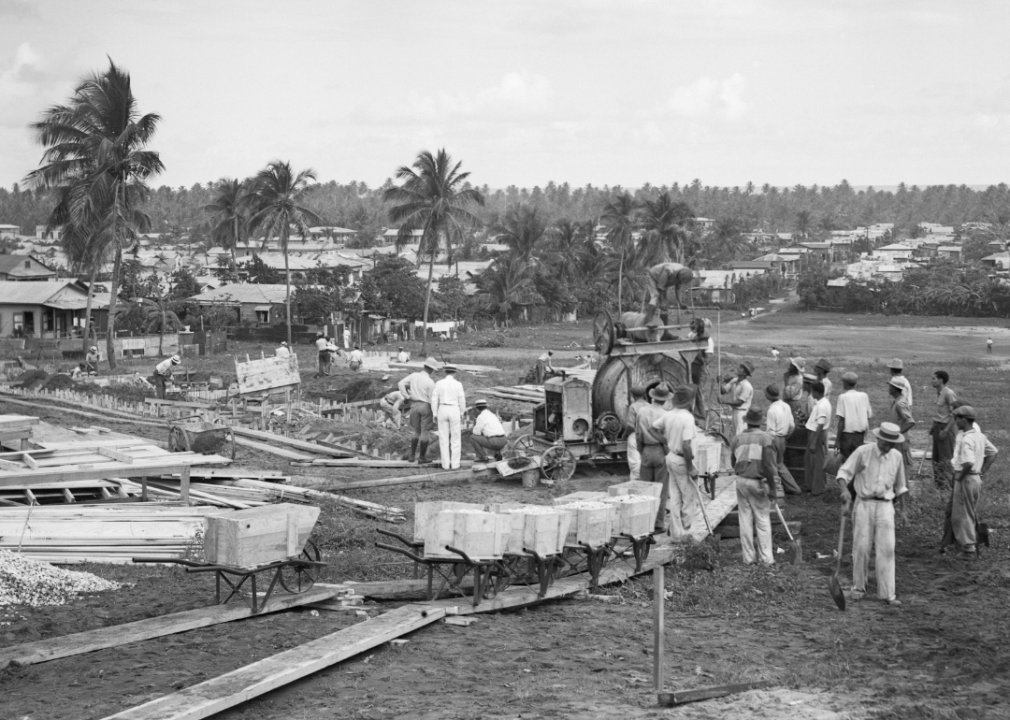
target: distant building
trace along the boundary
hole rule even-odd
[[[255,284],[233,283],[205,291],[189,298],[201,306],[213,306],[234,308],[238,321],[259,324],[270,324],[284,320],[283,310],[275,316],[276,306],[284,306],[287,295],[286,284]]]
[[[15,239],[20,231],[20,225],[0,224],[0,239]]]
[[[55,270],[34,257],[26,255],[0,255],[0,281],[31,281],[55,279],[57,274]]]
[[[948,258],[957,262],[960,262],[962,258],[962,250],[961,246],[955,245],[942,245],[937,247],[937,258]]]
[[[21,282],[0,281],[0,337],[34,337],[46,339],[56,339],[70,337],[82,331],[87,303],[87,290],[83,285],[72,280],[54,281]],[[92,300],[92,317],[100,331],[107,327],[108,294],[103,297],[95,296]]]

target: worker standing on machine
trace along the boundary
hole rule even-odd
[[[664,262],[652,266],[648,271],[645,278],[646,290],[643,305],[643,311],[648,315],[648,321],[652,321],[657,309],[665,312],[668,306],[668,289],[673,288],[678,308],[685,309],[680,297],[681,289],[690,287],[694,278],[694,272],[689,268],[681,264],[672,262]]]

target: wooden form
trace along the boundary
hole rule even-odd
[[[298,556],[302,551],[320,513],[319,507],[280,503],[207,518],[204,535],[204,559],[207,563],[239,568],[252,568]]]
[[[253,360],[247,359],[245,363],[235,359],[236,382],[238,386],[238,394],[242,395],[273,392],[286,389],[293,389],[300,384],[300,376],[298,367],[297,354],[291,353],[288,357],[284,358],[274,356]]]

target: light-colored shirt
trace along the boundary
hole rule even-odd
[[[173,366],[171,359],[171,357],[161,362],[156,365],[155,372],[160,375],[166,376],[170,374]]]
[[[384,396],[382,401],[398,410],[405,398],[404,394],[398,390],[394,390]]]
[[[472,430],[472,434],[487,437],[500,437],[505,435],[504,429],[499,418],[489,409],[485,408],[478,415]]]
[[[86,356],[86,361],[93,364],[100,361],[100,354],[96,351],[89,351]]]
[[[315,344],[317,351],[322,352],[326,351],[327,346],[329,341],[325,338],[321,337],[315,340]]]
[[[831,409],[830,401],[825,397],[823,397],[815,402],[805,426],[808,431],[815,432],[819,427],[823,427],[826,431],[830,421]]]
[[[354,349],[349,355],[349,362],[356,363],[362,363],[364,358],[363,353],[360,349]]]
[[[400,351],[397,357],[399,363],[405,363],[409,361],[409,354],[405,351]]]
[[[466,410],[466,403],[464,390],[462,385],[453,375],[448,375],[435,383],[431,393],[431,402],[433,414],[437,415],[438,411],[441,406],[458,406],[461,416]]]
[[[956,395],[950,387],[945,386],[940,389],[934,402],[935,413],[934,414],[934,421],[947,424],[951,419],[951,414],[954,408],[954,404],[957,400]]]
[[[432,391],[435,385],[435,382],[428,373],[422,370],[411,374],[399,381],[398,386],[399,391],[414,402],[421,402],[430,404]]]
[[[820,380],[824,387],[824,393],[825,397],[830,397],[833,388],[833,384],[831,380],[825,377]]]
[[[782,399],[787,401],[792,400],[797,400],[801,398],[803,394],[803,382],[801,374],[790,374],[788,373],[784,375],[783,386]]]
[[[654,424],[667,412],[663,405],[658,405],[653,403],[643,407],[637,412],[635,428],[636,439],[641,441],[643,445],[662,445],[664,438],[663,432],[661,430],[654,428]]]
[[[901,428],[907,428],[908,423],[916,424],[906,399],[901,394],[896,398],[894,398],[890,407],[888,420]]]
[[[667,411],[652,424],[652,428],[661,432],[666,439],[667,447],[670,453],[677,455],[683,455],[683,442],[693,440],[698,435],[695,423],[694,415],[688,410],[681,408]]]
[[[777,360],[780,354],[779,350],[772,348],[771,352],[773,359]]]
[[[844,418],[844,432],[851,433],[864,432],[869,429],[869,421],[873,415],[868,396],[865,392],[852,389],[844,392],[839,396],[835,413],[839,418]]]
[[[904,461],[902,453],[892,447],[885,455],[881,453],[876,443],[869,443],[857,448],[839,470],[837,476],[846,482],[853,479],[857,497],[869,498],[893,499],[907,492]]]
[[[913,404],[911,384],[905,376],[900,374],[898,375],[893,375],[891,378],[892,381],[897,381],[903,385],[903,395],[907,400],[910,408]]]
[[[734,401],[741,401],[740,405],[734,408],[735,411],[746,411],[750,409],[753,397],[753,388],[750,382],[746,379],[741,380],[735,379],[730,383],[730,390]]]
[[[638,414],[642,408],[647,407],[650,403],[644,399],[642,400],[637,400],[631,403],[628,409],[626,426],[631,428],[631,432],[635,432]]]
[[[789,437],[795,428],[795,423],[791,409],[787,403],[780,399],[772,403],[769,407],[767,413],[767,431],[772,435],[778,437]]]
[[[954,470],[959,473],[965,465],[971,465],[973,473],[980,473],[986,454],[987,439],[974,422],[968,431],[959,431],[956,436],[954,453],[952,460]]]
[[[275,357],[286,358],[290,357],[290,351],[288,347],[281,346],[275,349]]]

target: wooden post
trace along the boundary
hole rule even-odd
[[[286,413],[286,420],[288,426],[291,422],[291,392],[290,388],[286,388],[285,391]]]
[[[187,465],[182,468],[180,475],[180,493],[181,499],[184,504],[189,505],[190,475],[190,467]]]
[[[654,641],[654,684],[657,695],[663,692],[664,660],[664,642],[665,638],[664,615],[665,585],[665,574],[663,565],[658,565],[653,571],[654,615],[653,619]]]

